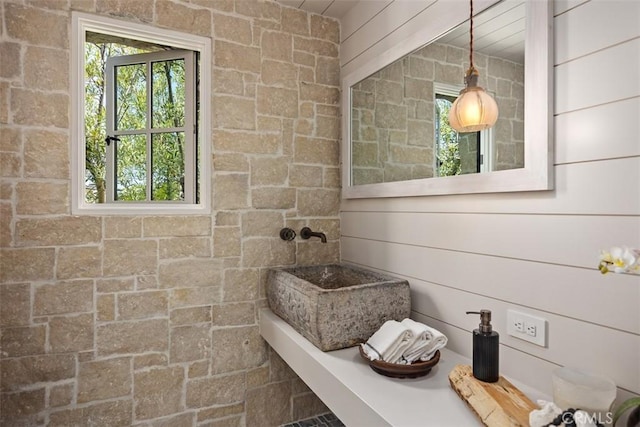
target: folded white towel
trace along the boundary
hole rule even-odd
[[[417,360],[426,361],[432,358],[436,351],[446,346],[448,340],[446,336],[439,331],[422,323],[406,318],[401,323],[410,328],[414,334],[414,340],[403,354],[402,359],[404,363],[411,364]]]
[[[444,334],[437,330],[433,328],[427,326],[432,336],[431,342],[423,349],[423,353],[420,357],[420,361],[426,361],[431,359],[439,349],[444,348],[448,342],[448,338]]]
[[[413,336],[411,330],[400,322],[393,320],[389,320],[384,323],[367,341],[362,347],[364,351],[371,360],[377,360],[381,359],[386,362],[391,363],[398,363],[407,347],[411,343]]]

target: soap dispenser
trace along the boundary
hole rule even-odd
[[[479,380],[486,382],[496,382],[499,378],[499,334],[492,330],[491,319],[491,311],[482,309],[478,312],[465,312],[468,314],[480,314],[480,320],[479,328],[473,330],[473,376]]]

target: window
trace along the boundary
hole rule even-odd
[[[208,134],[208,102],[198,102],[209,99],[210,65],[210,40],[206,38],[78,13],[73,13],[72,69],[73,121],[74,144],[73,151],[73,213],[153,213],[206,213],[210,211],[210,147],[204,140]]]
[[[450,127],[448,119],[450,109],[462,88],[436,83],[434,87],[435,106],[434,110],[435,118],[435,129],[434,166],[435,176],[450,176],[491,171],[492,133],[491,129],[479,132],[459,133]]]

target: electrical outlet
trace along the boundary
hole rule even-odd
[[[531,342],[542,347],[546,347],[546,343],[547,323],[546,319],[509,309],[507,311],[507,333],[512,336],[523,340]]]

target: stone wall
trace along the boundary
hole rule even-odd
[[[266,269],[271,266],[332,262],[339,260],[339,30],[337,21],[267,2],[248,0],[126,0],[16,1],[1,1],[3,25],[0,70],[1,176],[0,193],[0,425],[273,426],[325,412],[326,408],[259,336],[257,310],[265,306],[264,283]],[[72,9],[213,37],[212,136],[206,136],[213,153],[213,214],[209,216],[71,216],[70,211],[70,106],[69,73]],[[315,240],[286,242],[279,239],[278,230],[286,225],[297,230],[306,225],[327,233],[327,244]]]
[[[434,83],[461,86],[468,63],[468,50],[439,43],[433,43],[410,54],[368,77],[354,86],[352,90],[352,140],[353,182],[355,185],[434,177],[434,167],[434,138],[435,132]],[[480,73],[479,84],[493,94],[499,106],[500,112],[498,121],[493,129],[494,137],[493,171],[524,167],[524,70],[523,65],[495,57],[474,53],[474,64]],[[463,166],[471,164],[475,171],[476,153],[467,149],[461,149],[463,173],[470,172]]]

